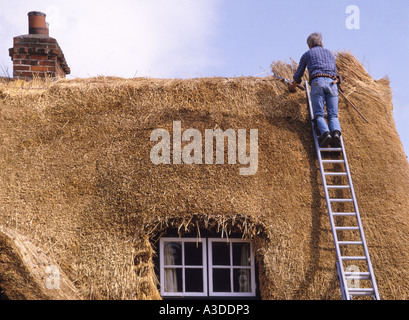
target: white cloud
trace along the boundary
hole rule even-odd
[[[27,33],[27,13],[32,10],[45,12],[50,26],[50,36],[56,38],[64,53],[73,77],[86,77],[100,75],[109,75],[126,77],[141,76],[164,77],[187,77],[200,76],[200,71],[218,64],[217,51],[212,46],[212,39],[216,36],[218,21],[217,14],[218,0],[169,0],[107,1],[85,0],[57,1],[39,1],[37,6],[31,1],[26,0],[17,2],[8,9],[0,12],[1,26],[0,40],[2,45],[7,41],[7,48],[11,47],[13,37],[21,34],[13,34],[4,30],[20,30],[23,34]],[[3,51],[0,55],[0,62],[5,60]]]

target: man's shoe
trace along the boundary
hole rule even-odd
[[[341,137],[341,132],[337,130],[336,130],[332,132],[332,146],[336,148],[342,147],[341,146],[341,140],[340,135]]]
[[[331,141],[332,138],[329,131],[327,131],[320,137],[319,138],[319,144],[320,148],[324,148],[328,146]]]

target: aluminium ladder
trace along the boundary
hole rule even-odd
[[[336,251],[336,268],[343,300],[351,300],[355,297],[361,297],[366,296],[376,300],[380,299],[371,263],[360,217],[344,146],[343,139],[341,135],[341,145],[337,148],[331,147],[321,148],[319,145],[317,132],[315,126],[309,86],[306,80],[305,89],[307,94],[308,104],[314,138],[322,180],[327,207]],[[345,193],[349,193],[350,198],[346,198]],[[345,212],[340,212],[339,207],[341,207]],[[328,165],[332,167],[332,171],[329,171]],[[345,264],[349,264],[346,268]]]

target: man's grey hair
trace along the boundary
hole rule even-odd
[[[314,32],[316,33],[313,33],[308,37],[307,42],[308,46],[311,48],[318,46],[324,47],[323,46],[322,39],[322,35],[320,33]]]

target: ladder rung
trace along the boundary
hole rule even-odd
[[[366,260],[366,257],[364,256],[342,256],[341,259],[344,260]]]
[[[332,202],[353,202],[353,199],[342,199],[334,198],[330,198],[329,201]]]
[[[345,172],[325,172],[323,173],[327,176],[347,176],[347,173]]]
[[[370,293],[368,292],[372,292],[375,290],[372,288],[348,288],[348,291],[351,292],[365,292]]]
[[[327,185],[327,188],[330,189],[350,189],[350,186],[348,185]]]
[[[338,241],[338,244],[341,245],[363,245],[363,242],[361,241]]]
[[[327,152],[338,151],[342,151],[342,148],[320,148],[318,149],[322,152]]]
[[[332,215],[335,216],[356,216],[356,213],[354,212],[333,212]]]
[[[371,277],[369,276],[353,276],[349,277],[346,277],[346,280],[371,280]]]
[[[346,161],[342,160],[322,160],[322,163],[343,163]]]
[[[373,295],[375,294],[375,290],[372,288],[348,288],[348,293],[355,296],[368,296]]]
[[[371,276],[369,272],[345,272],[345,276],[347,280],[370,280],[371,278]]]
[[[348,230],[359,230],[359,227],[353,227],[349,226],[347,227],[335,227],[336,230],[341,230],[339,231]]]

